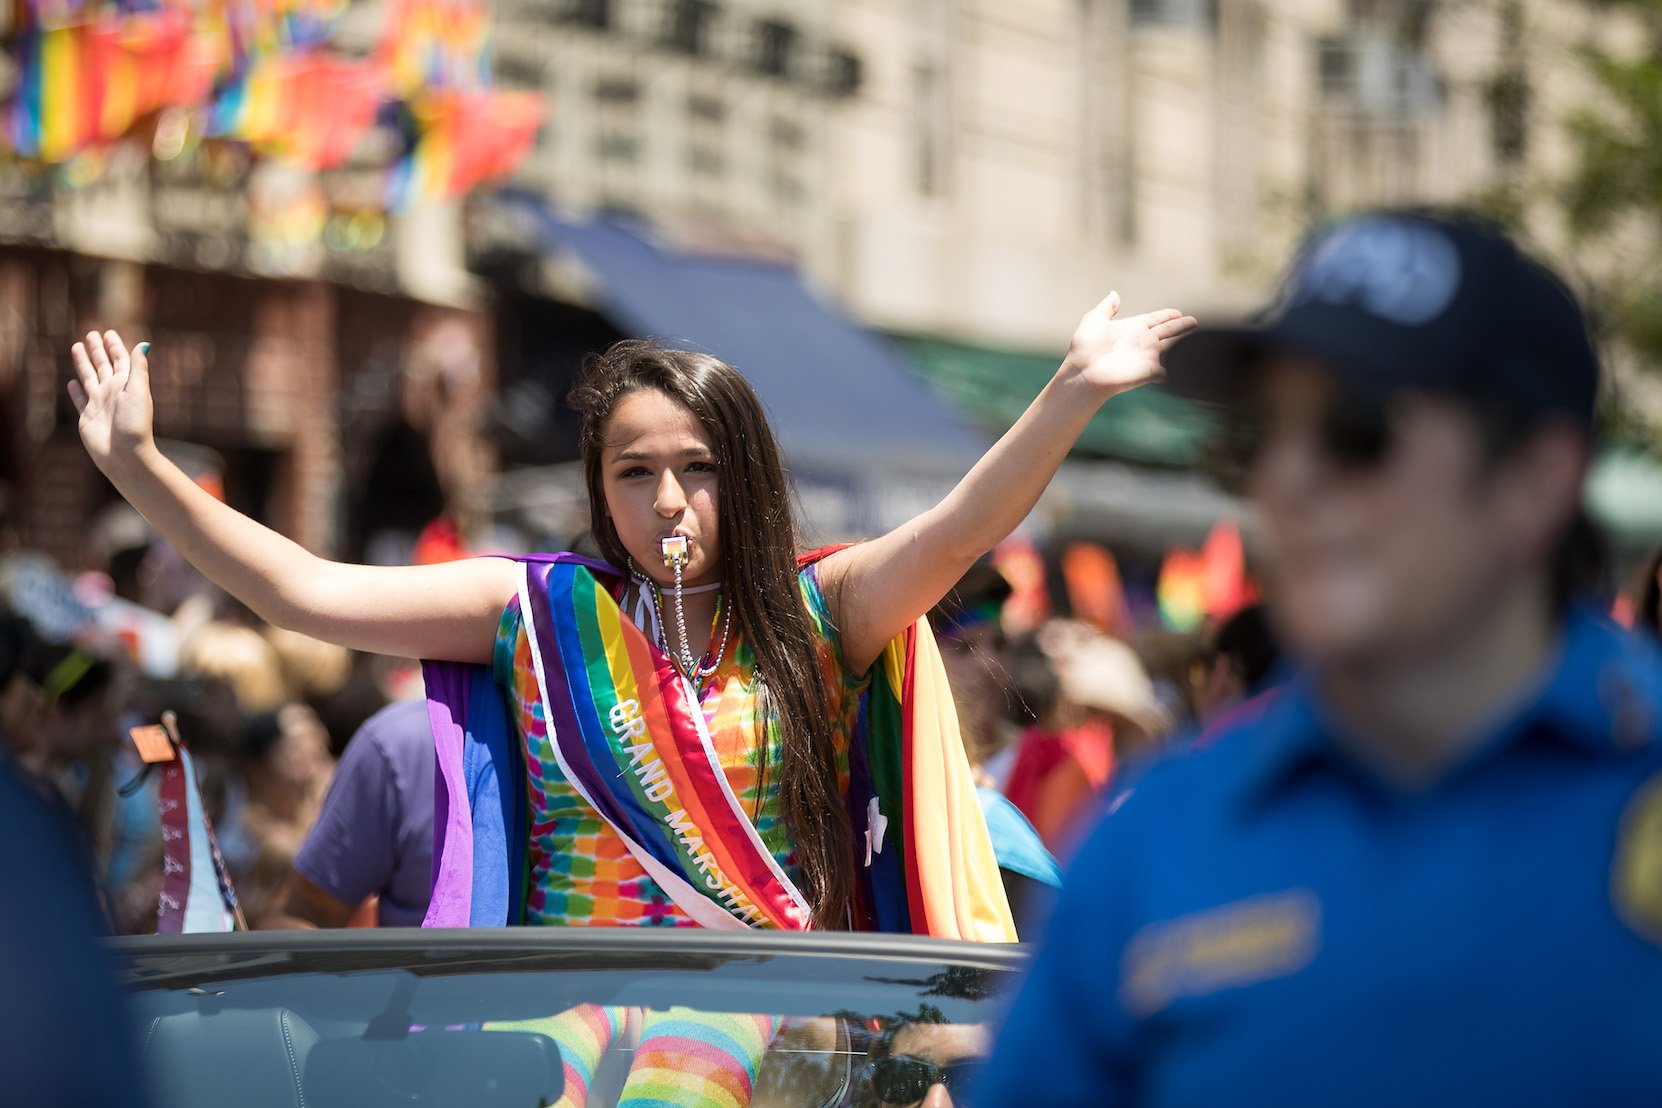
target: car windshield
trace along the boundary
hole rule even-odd
[[[172,1105],[468,1105],[608,1107],[620,1103],[791,1107],[962,1103],[990,1043],[989,1027],[1022,956],[1016,949],[887,936],[718,935],[594,929],[513,929],[508,931],[251,933],[225,936],[150,937],[116,941],[142,1032],[157,1102]]]

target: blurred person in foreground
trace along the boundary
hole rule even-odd
[[[89,872],[90,862],[74,824],[58,802],[25,779],[7,753],[0,750],[0,876],[15,893],[11,907],[0,913],[0,1086],[7,1104],[78,1108],[109,1105],[140,1106],[151,1102],[140,1073],[136,1033],[115,983],[115,968],[96,940],[103,930],[100,905]],[[0,683],[11,676],[0,669]]]
[[[0,916],[0,1089],[7,1104],[82,1106],[149,1103],[139,1073],[136,1040],[114,983],[114,969],[95,942],[103,927],[101,905],[90,875],[91,860],[72,818],[55,793],[18,768],[14,755],[40,723],[42,693],[26,672],[35,643],[23,620],[0,616],[0,751],[0,878],[12,892],[12,901]]]
[[[300,928],[346,927],[369,897],[377,898],[372,919],[381,926],[420,926],[428,908],[432,865],[436,758],[425,700],[395,702],[371,716],[346,745],[317,818],[295,858],[273,926]]]
[[[1581,487],[1589,459],[1598,368],[1580,309],[1562,285],[1497,234],[1458,222],[1382,214],[1328,228],[1299,257],[1280,308],[1261,328],[1203,331],[1170,351],[1166,369],[1176,390],[1233,404],[1250,448],[1241,459],[1262,518],[1274,614],[1285,645],[1307,668],[1232,722],[1199,754],[1157,762],[1083,848],[998,1044],[981,1103],[1025,1103],[1041,1078],[1047,1104],[1654,1105],[1662,1082],[1662,656],[1577,603]]]
[[[1644,567],[1644,575],[1637,590],[1637,601],[1634,608],[1632,625],[1635,629],[1654,639],[1662,639],[1662,546],[1648,557]]]
[[[0,610],[0,752],[21,759],[33,756],[38,746],[44,706],[44,694],[30,672],[30,662],[35,649],[35,637],[27,620]]]

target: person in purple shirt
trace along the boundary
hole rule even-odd
[[[426,911],[431,882],[434,806],[435,753],[425,701],[401,701],[385,707],[367,720],[344,749],[317,820],[299,852],[283,896],[280,924],[297,928],[346,926],[362,903],[371,895],[379,896],[379,926],[420,926]]]

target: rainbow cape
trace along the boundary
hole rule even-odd
[[[520,599],[557,757],[568,780],[622,837],[634,857],[689,916],[706,927],[807,929],[810,916],[802,895],[774,860],[734,797],[716,759],[695,693],[676,667],[617,607],[625,576],[605,564],[563,554],[522,559]],[[961,741],[945,674],[926,623],[920,621],[892,642],[876,665],[850,740],[847,805],[854,835],[849,847],[860,877],[853,928],[1014,942],[1015,932]],[[501,926],[524,917],[528,820],[524,757],[504,696],[487,666],[423,662],[438,758],[433,893],[425,926]]]

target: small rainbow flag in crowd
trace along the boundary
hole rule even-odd
[[[1246,572],[1243,546],[1239,528],[1233,520],[1224,520],[1213,527],[1200,551],[1179,548],[1169,552],[1162,565],[1157,584],[1157,597],[1162,620],[1168,628],[1179,631],[1193,630],[1207,618],[1226,618],[1256,599],[1256,591]]]
[[[1075,618],[1088,622],[1110,636],[1124,638],[1130,635],[1130,619],[1126,597],[1117,561],[1107,548],[1095,543],[1071,543],[1063,552],[1061,563],[1064,582],[1068,593],[1070,607]]]

